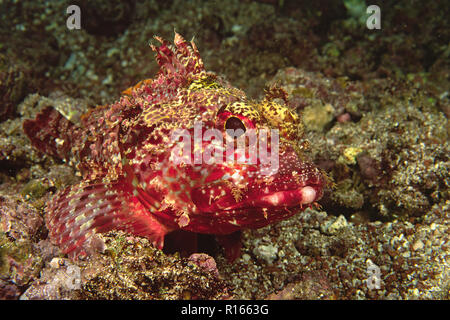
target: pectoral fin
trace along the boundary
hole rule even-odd
[[[93,250],[87,250],[86,245],[90,244],[88,240],[96,233],[102,233],[115,229],[124,231],[134,235],[148,238],[157,248],[162,249],[164,241],[164,236],[169,230],[152,214],[148,211],[137,197],[130,193],[126,184],[122,181],[107,184],[101,183],[82,183],[68,188],[56,194],[49,204],[46,224],[49,230],[50,240],[60,246],[63,252],[75,257],[86,254]]]

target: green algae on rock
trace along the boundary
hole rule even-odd
[[[331,162],[331,174],[338,186],[331,197],[335,206],[357,211],[363,207],[372,212],[373,220],[379,215],[389,219],[400,217],[421,217],[435,204],[449,199],[449,161],[450,147],[448,141],[447,120],[444,115],[438,108],[434,99],[428,99],[430,92],[417,90],[413,81],[409,83],[381,80],[373,80],[374,85],[370,88],[369,82],[364,86],[359,82],[346,81],[345,90],[335,80],[323,78],[323,76],[288,68],[278,73],[273,81],[278,81],[287,92],[296,92],[297,88],[307,87],[315,94],[302,97],[302,104],[307,112],[310,104],[321,105],[331,103],[344,109],[349,105],[359,105],[362,110],[369,109],[358,122],[337,122],[323,134],[319,131],[306,133],[311,142],[313,157]],[[376,102],[365,98],[376,93],[380,99]],[[396,95],[392,95],[387,89],[396,87]]]
[[[147,239],[131,237],[122,232],[112,232],[104,236],[107,254],[87,263],[83,269],[83,277],[87,280],[83,281],[82,289],[79,293],[80,298],[91,299],[229,299],[232,295],[232,290],[224,280],[213,271],[206,269],[187,259],[175,256],[167,256],[153,247]]]

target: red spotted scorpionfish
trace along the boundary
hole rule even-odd
[[[176,230],[215,235],[224,247],[226,256],[232,260],[240,254],[240,240],[236,235],[244,228],[259,228],[288,218],[319,200],[327,183],[325,175],[304,156],[303,129],[299,116],[287,107],[287,93],[275,85],[267,90],[264,99],[258,102],[248,98],[244,92],[206,70],[195,44],[185,40],[175,32],[174,45],[158,37],[159,47],[151,45],[160,68],[155,78],[142,81],[125,91],[120,99],[114,104],[95,108],[83,116],[80,124],[74,124],[53,108],[47,106],[35,118],[24,122],[24,131],[36,148],[52,156],[75,164],[82,177],[81,182],[56,193],[47,206],[46,223],[51,241],[72,257],[87,256],[89,252],[87,245],[94,235],[115,229],[148,238],[156,247],[162,249],[165,235]],[[244,144],[237,148],[237,140],[243,137]],[[180,158],[183,150],[192,151]],[[250,132],[258,139],[251,139]]]

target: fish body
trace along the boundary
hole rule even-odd
[[[81,182],[56,193],[47,206],[46,222],[51,240],[67,253],[74,257],[87,254],[86,245],[94,234],[116,229],[147,238],[158,248],[163,248],[165,235],[179,229],[193,232],[218,235],[231,257],[238,256],[236,232],[244,228],[258,228],[286,219],[318,201],[326,184],[325,176],[315,165],[306,160],[301,147],[303,128],[298,115],[286,106],[287,95],[281,88],[271,87],[261,101],[250,100],[246,94],[212,73],[206,71],[197,48],[193,42],[187,42],[176,32],[174,45],[158,37],[159,46],[151,46],[161,69],[154,79],[145,80],[125,91],[119,100],[111,105],[97,107],[83,116],[80,124],[73,124],[52,107],[45,108],[32,120],[26,120],[23,125],[25,132],[35,147],[48,154],[75,164],[82,177]],[[244,141],[239,149],[237,141]],[[252,140],[248,132],[258,139]]]

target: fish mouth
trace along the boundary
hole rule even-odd
[[[291,208],[306,206],[318,201],[323,196],[322,186],[320,183],[316,184],[310,184],[291,186],[282,190],[262,190],[258,188],[243,193],[242,198],[238,199],[231,195],[232,191],[228,190],[227,195],[219,198],[215,201],[206,201],[206,197],[194,197],[202,200],[196,201],[196,206],[204,212],[224,212],[239,211],[249,209],[262,209]],[[197,196],[201,193],[197,191]],[[208,194],[206,191],[202,194]]]
[[[303,179],[296,179],[290,174],[280,175],[275,177],[266,183],[261,184],[255,183],[244,192],[244,196],[233,204],[228,203],[228,207],[224,210],[231,210],[239,208],[262,208],[273,209],[278,207],[283,208],[289,208],[307,206],[319,200],[323,196],[323,192],[325,181],[321,172],[314,168],[312,169],[303,171]]]
[[[262,183],[255,181],[249,181],[243,189],[229,183],[204,186],[192,190],[191,197],[199,213],[196,217],[196,226],[205,225],[205,230],[211,227],[211,219],[214,218],[214,234],[227,234],[243,228],[260,228],[272,223],[287,219],[304,209],[312,205],[322,197],[325,181],[319,170],[311,170],[299,181],[292,179],[292,175],[276,176],[273,180]]]
[[[235,212],[247,209],[254,209],[267,211],[288,208],[293,208],[311,205],[322,197],[326,181],[324,176],[320,170],[310,162],[303,161],[299,161],[295,153],[292,152],[284,154],[280,163],[278,172],[270,176],[255,175],[251,176],[245,176],[245,170],[240,179],[235,178],[231,174],[229,179],[211,183],[201,187],[193,189],[191,193],[191,199],[199,211],[204,213],[223,212],[231,215]]]
[[[256,207],[280,207],[278,206],[293,207],[299,205],[306,205],[315,202],[319,195],[319,191],[312,186],[303,186],[292,190],[282,191],[278,191],[267,194],[248,201],[251,206]]]
[[[304,185],[293,189],[269,192],[270,193],[248,195],[242,200],[232,205],[220,208],[224,211],[229,211],[238,209],[263,208],[267,209],[286,208],[292,208],[306,206],[318,201],[322,196],[323,192],[319,185]]]

